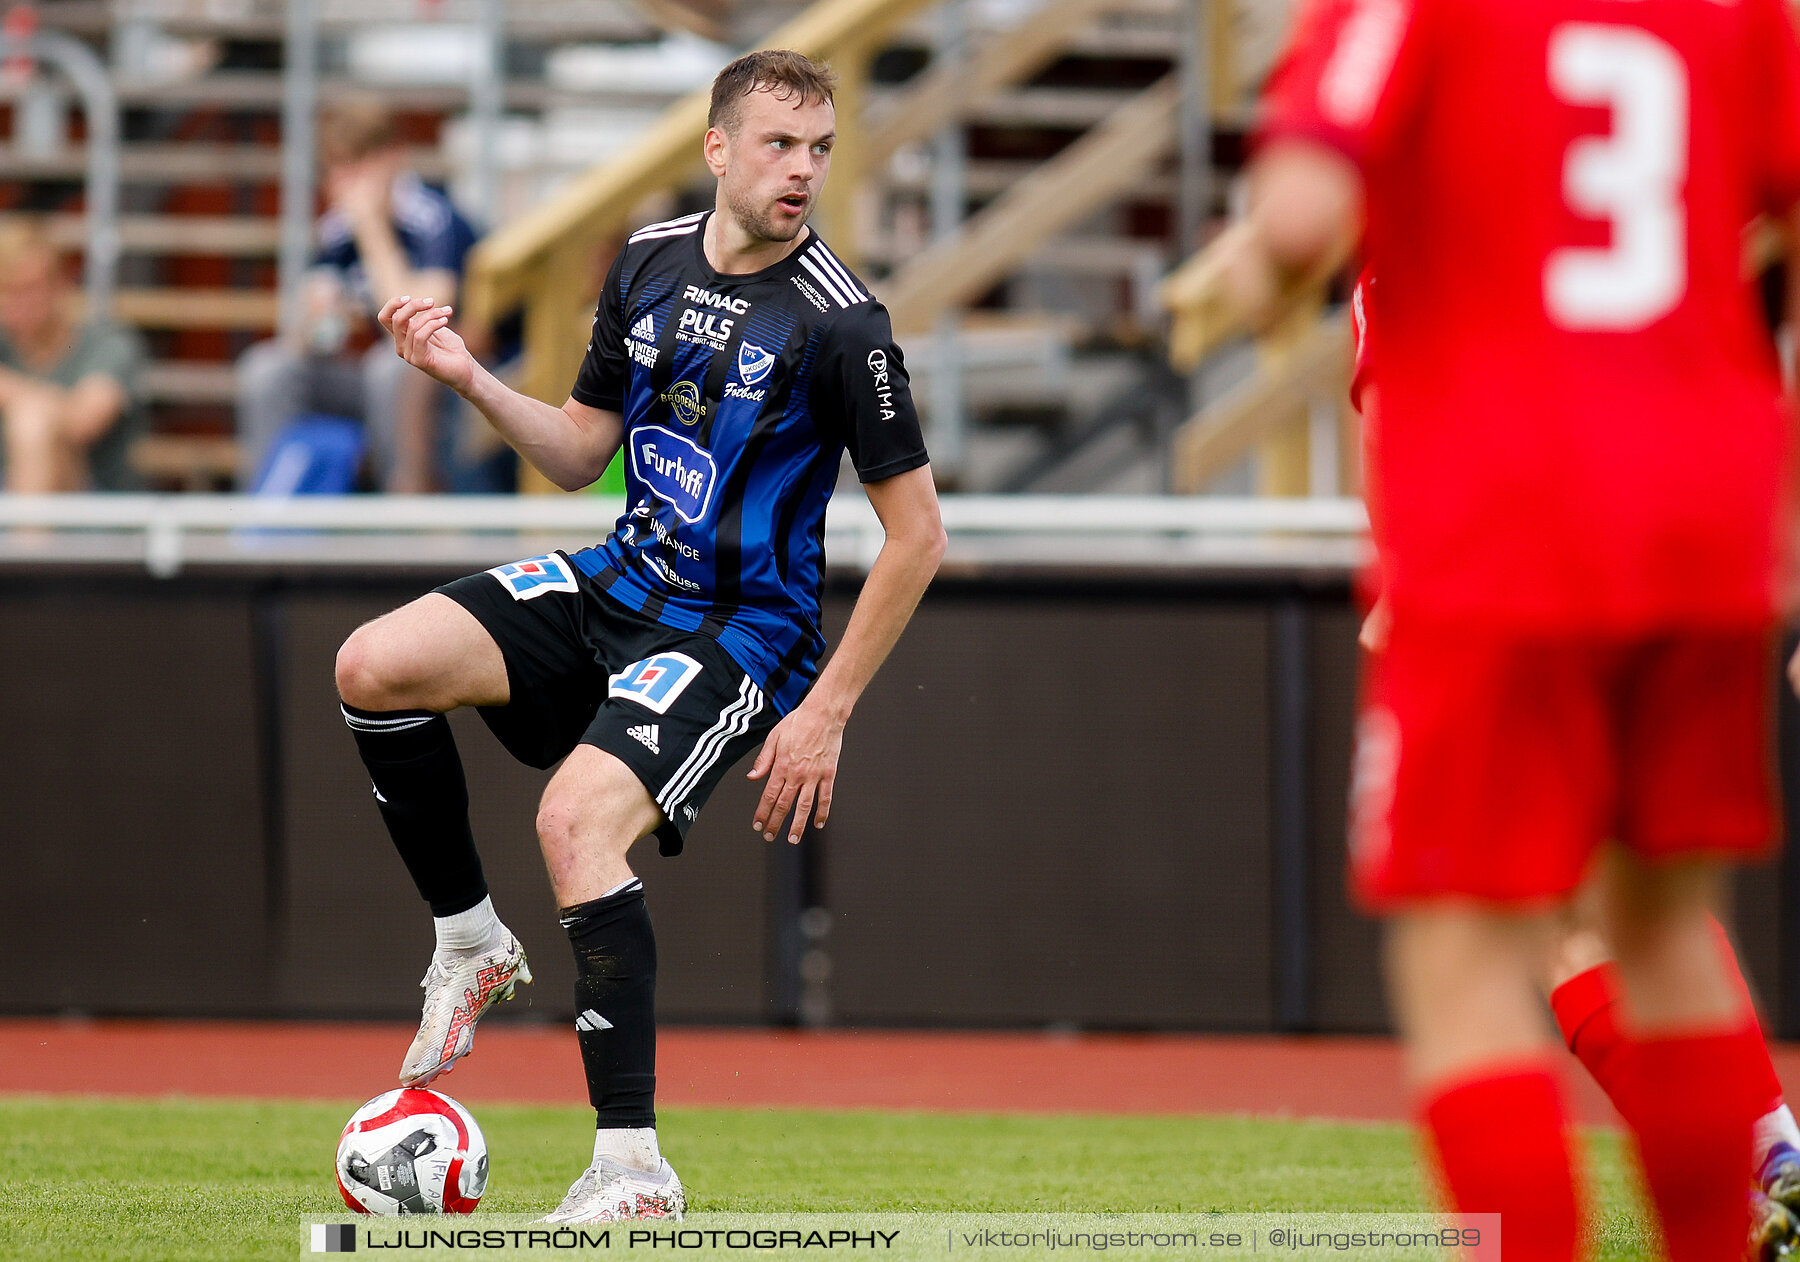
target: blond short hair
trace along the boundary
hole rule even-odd
[[[399,138],[394,113],[376,99],[353,98],[335,103],[322,112],[319,119],[317,143],[320,160],[326,166],[352,163],[397,144]]]
[[[829,67],[793,50],[758,50],[738,58],[719,72],[712,87],[707,127],[734,133],[740,120],[742,100],[755,91],[769,91],[782,101],[798,97],[801,104],[831,103],[838,76]]]

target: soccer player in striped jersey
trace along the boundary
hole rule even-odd
[[[463,774],[444,711],[474,705],[507,749],[530,766],[559,768],[544,793],[537,831],[576,963],[576,1029],[598,1125],[592,1163],[549,1219],[562,1224],[681,1215],[686,1196],[656,1141],[654,1113],[654,942],[642,887],[625,857],[636,840],[654,834],[664,855],[674,855],[725,769],[761,744],[749,777],[765,783],[753,826],[769,842],[827,822],[844,728],[856,700],[900,635],[942,556],[944,533],[905,368],[884,310],[806,224],[828,173],[835,132],[831,72],[795,52],[761,51],[732,62],[715,80],[703,154],[718,183],[714,209],[638,230],[615,259],[597,307],[589,353],[562,408],[513,393],[480,367],[448,324],[452,312],[423,296],[393,301],[380,314],[402,357],[468,397],[537,470],[568,490],[594,482],[623,445],[629,507],[604,543],[507,565],[456,581],[356,631],[338,655],[339,694],[392,838],[435,918],[437,937],[419,1033],[401,1068],[402,1083],[427,1084],[469,1050],[475,1021],[528,974],[518,942],[496,917],[471,835]],[[824,515],[846,449],[887,535],[835,653],[821,668],[820,593]]]

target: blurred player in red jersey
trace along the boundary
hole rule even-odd
[[[1800,45],[1778,0],[1319,0],[1304,11],[1292,48],[1272,81],[1251,193],[1253,234],[1269,286],[1314,264],[1366,218],[1364,250],[1381,283],[1382,413],[1374,450],[1380,583],[1391,610],[1387,647],[1374,659],[1359,725],[1352,822],[1353,878],[1364,901],[1390,915],[1389,985],[1445,1190],[1460,1211],[1501,1213],[1508,1260],[1575,1257],[1581,1220],[1572,1156],[1534,979],[1558,913],[1597,862],[1601,926],[1616,952],[1630,1047],[1614,1095],[1633,1132],[1672,1262],[1736,1259],[1745,1235],[1752,1124],[1763,1107],[1760,1030],[1716,944],[1713,915],[1727,861],[1765,852],[1774,832],[1767,685],[1787,438],[1773,353],[1738,265],[1740,230],[1760,211],[1789,217],[1800,194]]]
[[[1538,977],[1565,1043],[1609,1097],[1617,1097],[1630,1081],[1631,1040],[1620,1022],[1620,982],[1612,951],[1594,925],[1599,919],[1589,897],[1576,896],[1557,932]],[[1800,1243],[1800,1132],[1765,1049],[1758,1089],[1765,1104],[1753,1127],[1751,1167],[1755,1174],[1747,1257],[1762,1262],[1789,1256]],[[1350,403],[1362,419],[1365,465],[1369,464],[1378,419],[1380,392],[1375,380],[1377,336],[1374,327],[1376,283],[1367,270],[1359,277],[1352,295],[1354,365],[1349,391]],[[1380,653],[1386,642],[1388,606],[1376,592],[1358,640],[1369,653]],[[1714,926],[1723,965],[1748,996],[1735,953],[1722,926]],[[1372,486],[1365,486],[1365,497],[1373,514],[1378,504]]]

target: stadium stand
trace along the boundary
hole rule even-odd
[[[736,46],[815,40],[843,74],[847,132],[821,228],[894,307],[946,479],[968,490],[1247,489],[1241,450],[1172,472],[1169,441],[1197,393],[1210,398],[1244,371],[1244,354],[1228,345],[1196,382],[1165,368],[1155,287],[1170,264],[1218,223],[1226,173],[1241,156],[1249,99],[1287,18],[1284,0],[1076,0],[1008,1],[821,0],[816,4],[514,0],[504,5],[502,108],[485,177],[468,85],[483,6],[474,0],[319,0],[320,95],[373,89],[400,111],[414,167],[470,204],[486,203],[498,228],[481,249],[488,315],[527,299],[528,377],[550,394],[563,389],[611,233],[686,196],[698,131],[686,98]],[[39,28],[76,37],[102,52],[121,104],[121,260],[113,314],[144,329],[152,354],[143,377],[153,428],[134,454],[139,470],[161,487],[226,488],[234,465],[230,362],[277,322],[284,7],[267,0],[47,0],[29,8]],[[0,212],[47,212],[56,237],[73,249],[83,238],[84,121],[54,77],[25,82],[16,71],[3,110],[12,139],[0,152]],[[1314,484],[1264,476],[1262,490],[1326,489]],[[1205,143],[1179,145],[1184,129]]]
[[[1221,203],[1210,170],[1215,155],[1235,161],[1247,121],[1245,93],[1269,58],[1285,4],[1181,5],[1070,0],[1009,12],[998,6],[979,15],[847,1],[821,4],[767,37],[850,67],[839,113],[861,129],[839,148],[832,195],[820,206],[827,238],[875,281],[902,331],[921,404],[931,418],[934,466],[943,480],[970,490],[1164,490],[1166,432],[1186,410],[1186,384],[1161,370],[1152,289],[1184,233],[1199,238]],[[582,253],[626,223],[646,187],[683,188],[701,129],[701,101],[677,105],[637,147],[488,240],[472,262],[476,302],[493,310],[523,298],[530,304],[527,381],[547,395],[566,379],[581,344],[565,313],[586,303],[555,289],[596,273]],[[1174,164],[1183,132],[1210,137],[1185,164]],[[866,118],[859,107],[865,63],[869,68]],[[1184,44],[1202,51],[1180,60]]]

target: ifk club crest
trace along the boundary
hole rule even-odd
[[[737,365],[741,383],[747,386],[754,385],[769,375],[775,363],[775,355],[763,348],[743,341],[738,348]]]

